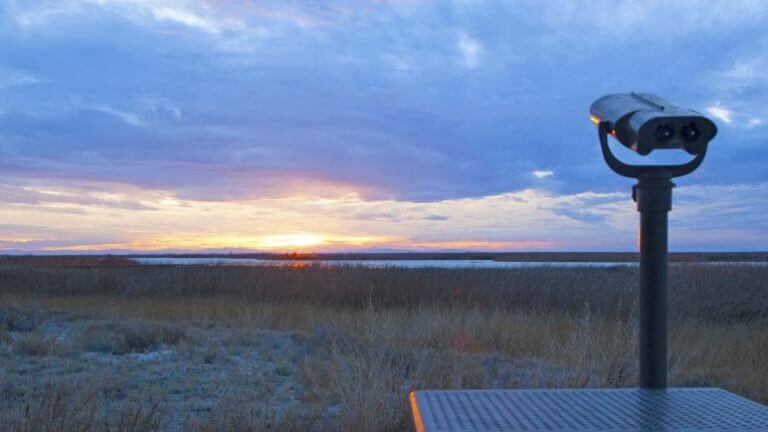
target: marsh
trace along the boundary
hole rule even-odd
[[[632,387],[636,381],[636,267],[483,269],[334,267],[178,267],[143,265],[114,265],[107,267],[0,267],[0,397],[3,403],[0,430],[232,431],[239,430],[316,430],[409,431],[407,392],[421,388]],[[719,386],[764,403],[768,401],[768,286],[768,268],[761,266],[673,265],[670,275],[670,375],[673,386]]]

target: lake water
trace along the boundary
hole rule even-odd
[[[394,267],[401,268],[516,268],[553,266],[562,267],[609,267],[638,265],[634,263],[610,262],[529,262],[481,260],[279,260],[228,258],[177,258],[153,257],[151,258],[133,258],[141,264],[168,265],[223,265],[246,266],[307,266],[311,265],[330,266]]]
[[[392,267],[401,268],[475,268],[508,269],[544,267],[559,267],[563,268],[580,267],[602,268],[613,267],[628,267],[637,266],[638,262],[562,262],[552,261],[546,262],[475,260],[276,260],[233,258],[182,258],[152,257],[150,258],[132,258],[139,263],[151,265],[222,265],[245,266],[307,266],[311,265],[330,266]],[[744,262],[724,263],[706,263],[714,265],[745,265],[768,265],[764,262]]]

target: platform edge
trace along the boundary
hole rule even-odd
[[[411,391],[409,395],[409,401],[412,413],[414,425],[416,432],[425,432],[425,430],[421,415],[419,410],[418,405],[416,398],[416,391]]]

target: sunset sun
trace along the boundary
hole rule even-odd
[[[294,234],[274,235],[266,236],[256,240],[255,245],[257,249],[274,250],[298,250],[322,246],[325,242],[325,238],[321,235],[301,233]]]

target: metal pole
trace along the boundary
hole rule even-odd
[[[668,259],[668,213],[671,209],[673,183],[670,175],[663,173],[657,174],[652,177],[640,179],[633,189],[633,198],[637,204],[637,209],[640,213],[640,230],[639,234],[640,266],[639,270],[640,304],[639,353],[640,359],[640,387],[658,389],[667,387],[667,281]]]

